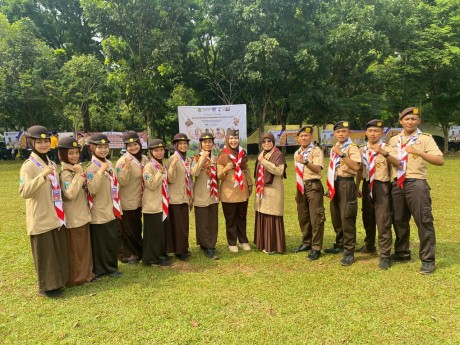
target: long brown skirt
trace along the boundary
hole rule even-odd
[[[118,233],[117,228],[118,219],[116,219],[104,224],[90,224],[91,243],[93,260],[93,273],[97,276],[107,275],[118,271],[117,249],[118,245],[117,237]]]
[[[64,287],[68,280],[69,276],[69,263],[66,239],[66,234],[64,228],[56,229],[37,235],[31,235],[30,238],[32,253],[38,280],[39,291],[42,293],[46,291],[52,290]]]
[[[195,213],[196,235],[197,244],[203,248],[210,248],[214,249],[216,245],[218,234],[218,204],[216,203],[210,205],[206,207],[194,207]]]
[[[72,228],[66,228],[66,232],[69,260],[69,280],[66,286],[71,286],[80,285],[92,281],[95,276],[93,272],[93,260],[92,255],[89,223],[88,223],[80,227]]]
[[[286,250],[286,246],[284,225],[284,221],[283,216],[277,216],[264,214],[256,211],[255,220],[254,242],[258,249],[263,250],[270,252],[284,253]]]
[[[167,248],[169,253],[182,254],[187,254],[189,245],[188,243],[189,239],[189,205],[186,203],[182,204],[169,204],[169,218],[167,236]]]
[[[144,240],[142,262],[146,265],[157,264],[167,260],[166,237],[168,219],[162,220],[163,212],[152,214],[143,213],[144,224],[143,239]]]
[[[139,208],[135,210],[123,210],[123,214],[121,218],[119,230],[119,257],[120,261],[125,261],[130,258],[134,257],[141,260],[142,254],[142,248],[143,244],[142,235],[142,213],[141,208]]]

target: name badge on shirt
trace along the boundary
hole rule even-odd
[[[118,188],[114,187],[112,189],[112,199],[117,199],[118,197]]]
[[[52,198],[53,202],[60,202],[61,200],[61,191],[59,190],[52,190]]]

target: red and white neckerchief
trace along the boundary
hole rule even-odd
[[[121,208],[120,203],[119,186],[118,181],[113,171],[113,168],[111,163],[109,160],[105,160],[108,165],[108,170],[105,171],[105,174],[109,177],[111,185],[111,193],[113,205],[113,210],[114,214],[117,218],[121,219]],[[92,158],[92,162],[100,168],[101,167],[101,163],[93,157]],[[88,195],[90,195],[89,192]]]
[[[216,166],[212,162],[211,155],[212,157],[212,152],[210,152],[210,155],[205,159],[209,160],[209,170],[207,188],[210,189],[210,194],[211,200],[213,197],[215,201],[219,201],[217,178]],[[199,154],[202,155],[202,152]]]
[[[335,194],[335,181],[337,173],[337,167],[339,166],[340,162],[340,156],[331,150],[330,155],[330,160],[328,169],[327,174],[327,186],[329,190],[329,196],[330,200],[332,200]],[[345,150],[352,142],[350,138],[348,138],[340,147],[342,152],[346,151]],[[336,145],[340,145],[338,142]]]
[[[264,171],[265,169],[263,165],[259,163],[256,185],[256,198],[262,199],[263,197],[265,183],[264,180]],[[269,156],[268,160],[272,154],[277,150],[279,150],[275,147],[274,146],[273,150],[268,153],[267,156]]]
[[[168,184],[167,173],[167,169],[163,168],[156,160],[152,159],[150,161],[153,166],[158,170],[163,170],[162,192],[162,204],[163,214],[162,221],[163,221],[168,217],[169,211],[169,201],[170,203],[169,194]]]
[[[238,157],[235,157],[224,145],[223,151],[228,154],[235,165],[235,172],[234,177],[235,181],[234,184],[234,188],[239,185],[240,191],[244,190],[243,175],[241,168],[242,159],[245,153],[242,147],[240,146],[239,145],[238,152]]]
[[[190,199],[192,198],[191,178],[190,171],[190,165],[188,161],[182,157],[182,155],[177,152],[176,150],[174,154],[178,156],[181,162],[184,166],[185,170],[185,176],[186,192]]]
[[[141,158],[141,162],[138,161],[133,155],[128,152],[126,152],[125,155],[126,156],[130,157],[132,162],[134,162],[139,168],[141,172],[141,178],[143,174],[144,165],[142,162],[142,155]],[[142,177],[141,180],[141,199],[144,191],[144,181]]]
[[[303,172],[305,164],[296,161],[295,163],[296,175],[296,180],[297,188],[302,195],[304,194],[304,189]],[[298,151],[297,150],[297,154],[302,156],[302,157],[305,162],[307,158],[315,146],[312,142],[306,149],[302,154],[301,149],[300,147]]]
[[[422,132],[418,128],[415,135],[411,135],[409,139],[404,143],[403,140],[404,138],[403,133],[400,134],[398,140],[398,158],[400,162],[399,167],[397,171],[397,185],[402,189],[403,189],[406,176],[407,164],[408,159],[408,155],[405,149],[408,146],[414,145],[417,140]]]
[[[376,152],[371,148],[367,145],[366,145],[363,151],[362,162],[363,160],[363,165],[365,166],[367,174],[367,179],[365,180],[369,181],[370,196],[372,197],[372,194],[375,177],[376,167],[375,163],[378,155],[378,152]],[[382,148],[386,145],[380,141],[378,145]]]
[[[53,173],[48,175],[49,180],[51,181],[52,187],[52,193],[51,197],[53,202],[56,214],[59,219],[61,226],[65,224],[65,216],[63,206],[62,195],[58,176],[56,167],[54,162],[50,161],[48,157],[47,158],[48,162],[47,163],[53,167]],[[29,159],[42,170],[45,168],[31,155]]]

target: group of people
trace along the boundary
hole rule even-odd
[[[26,134],[32,153],[20,171],[20,195],[26,199],[26,221],[37,275],[40,294],[50,297],[61,297],[64,286],[71,286],[93,281],[103,276],[119,277],[118,261],[135,264],[142,260],[143,265],[167,267],[172,265],[172,252],[178,260],[190,260],[189,241],[189,214],[193,207],[195,212],[196,242],[206,256],[214,260],[219,259],[216,249],[218,230],[218,203],[222,203],[229,252],[251,251],[246,229],[248,205],[255,184],[255,210],[254,245],[267,254],[284,253],[286,249],[284,222],[284,191],[283,180],[286,176],[286,159],[276,145],[272,133],[265,133],[260,140],[262,149],[257,158],[252,179],[245,150],[240,145],[239,130],[227,129],[225,144],[219,155],[213,153],[214,135],[206,130],[199,138],[200,152],[191,157],[187,156],[189,140],[186,134],[178,133],[173,138],[174,153],[164,162],[166,144],[160,139],[153,139],[148,146],[149,157],[143,155],[139,135],[131,130],[122,135],[127,152],[113,167],[109,157],[109,139],[103,134],[93,134],[88,142],[92,158],[85,172],[79,163],[81,146],[76,139],[68,137],[58,140],[57,153],[62,166],[60,174],[56,164],[47,157],[50,146],[49,132],[44,126],[32,126]],[[325,217],[324,196],[329,197],[332,222],[336,235],[334,245],[323,252],[333,254],[343,253],[340,265],[349,266],[355,262],[357,197],[363,197],[363,222],[366,232],[365,245],[358,251],[368,253],[376,252],[376,232],[380,256],[379,269],[388,269],[393,261],[410,260],[409,237],[409,221],[412,214],[418,227],[420,242],[421,273],[430,274],[435,270],[435,236],[429,189],[426,179],[426,163],[443,165],[443,156],[430,135],[420,132],[418,108],[410,107],[399,115],[403,131],[385,144],[381,141],[384,127],[382,120],[372,120],[366,124],[367,143],[361,148],[351,142],[349,122],[341,121],[334,125],[334,133],[337,143],[332,149],[327,174],[327,193],[321,182],[324,159],[323,151],[313,143],[313,127],[305,126],[298,131],[299,148],[294,155],[297,192],[295,198],[302,241],[294,252],[308,252],[308,260],[316,260],[322,256]],[[392,242],[392,224],[395,231],[395,253],[390,255]]]

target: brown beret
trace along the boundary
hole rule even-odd
[[[400,113],[399,118],[400,120],[404,118],[407,114],[408,115],[412,114],[420,116],[419,111],[420,110],[416,107],[410,107],[408,108],[407,108]]]
[[[304,132],[308,133],[313,134],[313,127],[309,126],[305,126],[301,128],[300,128],[298,132],[297,131],[297,136],[301,134],[300,133]]]
[[[365,127],[366,129],[370,127],[374,127],[383,128],[383,121],[378,119],[373,119],[368,122]]]
[[[336,130],[345,128],[348,129],[350,128],[350,125],[348,121],[339,121],[341,122],[337,122],[334,126],[333,128],[334,132]]]

